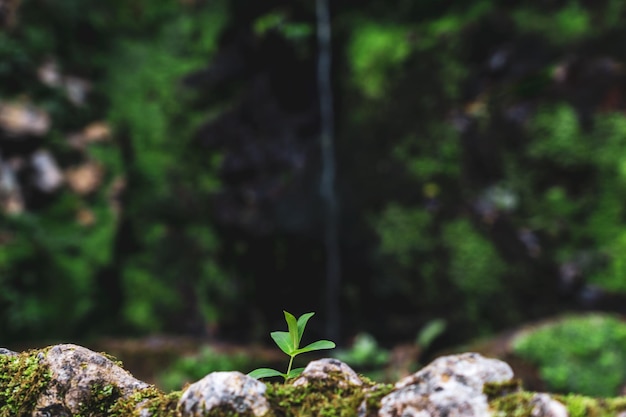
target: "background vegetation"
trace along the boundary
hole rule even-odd
[[[174,333],[226,340],[266,343],[268,331],[281,328],[282,310],[318,313],[317,329],[312,323],[311,337],[323,336],[326,319],[324,211],[319,189],[321,172],[315,4],[308,1],[187,0],[183,1],[9,0],[0,3],[0,345],[35,340]],[[431,345],[439,349],[528,321],[575,309],[624,311],[626,224],[624,198],[626,182],[625,52],[623,46],[625,7],[622,1],[396,1],[332,1],[333,81],[341,275],[340,346],[365,331],[386,346],[413,339],[432,320],[446,320],[446,330]]]

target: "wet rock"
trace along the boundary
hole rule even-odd
[[[177,408],[182,417],[198,417],[205,416],[211,409],[227,408],[238,413],[244,413],[251,412],[254,416],[261,417],[270,411],[269,403],[264,395],[266,388],[265,384],[240,372],[234,371],[230,372],[214,372],[209,374],[202,379],[190,385],[183,393],[179,401]]]
[[[120,398],[126,398],[137,391],[149,387],[146,383],[136,379],[128,372],[103,355],[80,346],[69,344],[61,344],[40,352],[38,356],[41,365],[48,366],[51,376],[50,383],[37,401],[35,406],[36,416],[57,415],[48,413],[49,410],[64,409],[72,415],[79,414],[85,407],[96,402],[100,404],[111,403]]]
[[[358,386],[362,386],[363,383],[354,370],[352,370],[347,364],[337,359],[326,358],[310,362],[299,377],[293,382],[293,386],[306,385],[313,380],[324,380],[332,378],[336,382],[339,387],[346,388],[350,385]]]
[[[455,417],[486,417],[490,415],[487,398],[483,393],[483,385],[488,382],[498,383],[510,380],[513,376],[513,372],[508,364],[499,360],[486,358],[476,353],[466,353],[457,355],[444,356],[437,359],[420,371],[397,382],[393,391],[381,400],[381,406],[378,417],[394,417],[398,416],[409,417],[436,417],[440,416]]]
[[[550,397],[550,395],[544,393],[540,393],[533,396],[531,403],[532,408],[531,413],[531,417],[568,417],[569,415],[565,406],[558,401]]]

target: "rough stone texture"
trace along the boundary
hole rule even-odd
[[[444,356],[437,359],[420,371],[397,382],[393,391],[382,399],[378,417],[385,417],[461,417],[485,417],[490,415],[487,398],[483,393],[483,385],[487,382],[504,382],[513,378],[513,372],[509,365],[499,360],[486,358],[476,353],[466,353],[458,355]]]
[[[6,355],[13,356],[18,354],[18,353],[5,348],[0,348],[0,355]]]
[[[364,383],[352,369],[340,360],[327,358],[311,362],[292,385],[303,386],[315,381],[328,381],[341,387],[361,389],[366,398],[356,410],[359,417],[492,417],[483,387],[486,382],[503,383],[512,380],[513,372],[508,364],[473,353],[440,357],[418,372],[398,381],[391,392],[381,399],[379,410],[377,401],[367,402],[368,397],[381,395],[381,385],[374,386]],[[30,352],[24,357],[36,366],[40,365],[50,371],[50,379],[42,394],[34,393],[40,398],[28,400],[28,410],[35,401],[32,417],[70,417],[74,415],[104,416],[111,405],[133,408],[133,416],[151,417],[162,399],[157,389],[137,379],[105,356],[80,346],[66,344]],[[266,393],[267,384],[238,372],[214,372],[186,388],[177,404],[174,396],[163,403],[169,413],[174,413],[179,417],[206,417],[211,411],[226,412],[264,417],[272,411]],[[534,417],[569,417],[566,406],[546,393],[535,393],[519,412]],[[148,397],[130,397],[133,393],[146,388],[152,388]],[[0,347],[0,355],[18,355],[8,349]],[[616,417],[626,417],[626,413],[622,410]],[[293,403],[296,410],[299,403]]]
[[[128,372],[103,355],[83,347],[71,344],[62,344],[54,346],[47,351],[42,351],[38,355],[41,364],[48,366],[51,373],[51,382],[36,403],[34,416],[54,416],[70,413],[69,415],[78,414],[83,406],[93,401],[94,390],[102,389],[106,390],[106,386],[115,387],[113,395],[124,398],[138,390],[149,387],[147,383],[137,380]]]
[[[534,395],[531,401],[532,408],[531,413],[531,417],[569,417],[566,406],[545,393],[539,393]]]
[[[265,415],[270,409],[269,404],[264,395],[266,388],[265,384],[240,372],[233,371],[231,372],[214,372],[209,374],[202,379],[190,385],[181,396],[177,408],[183,417],[198,417],[205,416],[208,411],[217,407],[230,407],[238,413],[252,412],[257,417]]]
[[[354,370],[353,370],[346,364],[340,360],[328,358],[313,361],[308,364],[301,374],[293,383],[294,386],[306,385],[313,380],[325,380],[332,377],[339,387],[346,388],[350,385],[358,386],[362,386],[363,383]]]

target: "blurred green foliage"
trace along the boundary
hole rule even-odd
[[[421,209],[410,209],[404,208],[396,204],[389,204],[377,220],[375,227],[380,237],[380,249],[381,253],[394,257],[402,266],[409,267],[413,264],[413,261],[419,252],[424,252],[431,248],[433,244],[429,227],[432,221],[432,216],[428,211]]]
[[[235,326],[270,326],[262,316],[265,300],[290,298],[295,275],[308,286],[303,303],[314,308],[324,302],[317,274],[323,255],[316,179],[319,175],[317,140],[315,13],[309,1],[245,6],[238,2],[69,0],[61,3],[23,0],[16,28],[0,31],[0,100],[34,102],[50,115],[53,127],[42,137],[13,142],[2,136],[3,159],[38,147],[50,150],[63,170],[89,160],[103,166],[102,186],[87,196],[65,188],[53,195],[35,196],[25,213],[0,218],[0,335],[8,340],[113,331],[142,333],[166,330],[209,332],[228,319]],[[341,201],[340,247],[345,258],[343,297],[354,327],[410,339],[434,317],[446,318],[448,337],[469,337],[558,311],[568,296],[558,293],[560,265],[575,265],[577,279],[616,292],[626,291],[626,215],[622,197],[626,191],[626,120],[623,107],[623,61],[621,17],[626,10],[621,1],[500,4],[487,0],[450,4],[404,1],[394,7],[377,2],[339,4],[333,11],[333,82],[336,104],[338,191]],[[40,83],[36,69],[52,56],[64,73],[83,77],[94,85],[85,106],[75,106],[61,90]],[[112,127],[112,139],[76,150],[66,138],[94,121],[105,121]],[[216,215],[215,195],[221,193],[231,199],[220,207],[232,224]],[[87,225],[76,221],[80,210],[88,210],[96,220]],[[370,308],[378,303],[395,307],[383,318]],[[194,89],[181,80],[194,73]],[[210,138],[197,134],[209,125]]]
[[[0,333],[5,338],[62,337],[85,327],[85,320],[99,316],[93,332],[98,333],[98,326],[117,330],[154,331],[162,328],[172,313],[185,309],[184,292],[195,291],[201,295],[191,300],[195,310],[206,322],[215,322],[220,316],[218,299],[232,297],[231,283],[215,262],[216,237],[207,221],[208,195],[220,185],[215,173],[221,157],[214,153],[199,153],[191,148],[191,136],[202,119],[202,113],[191,111],[193,95],[182,87],[181,77],[202,66],[215,50],[218,36],[228,20],[224,2],[215,2],[199,14],[172,1],[158,3],[113,1],[108,3],[71,1],[56,5],[27,0],[20,8],[21,25],[12,31],[0,31],[0,74],[3,86],[0,97],[8,99],[26,94],[51,113],[52,129],[37,145],[51,150],[63,169],[85,160],[101,162],[105,172],[102,186],[90,195],[80,197],[67,188],[40,210],[3,218],[1,229],[7,240],[0,253]],[[34,71],[52,56],[63,72],[77,72],[95,85],[86,105],[77,107],[56,90],[41,86]],[[114,141],[92,145],[78,153],[65,138],[90,122],[104,119],[113,126]],[[114,255],[119,224],[130,219],[137,231],[132,244],[137,250]],[[121,279],[122,320],[105,288],[116,288],[115,266],[124,263]],[[92,225],[80,224],[75,217],[84,208],[94,215]],[[124,198],[122,219],[111,198]],[[113,188],[124,183],[124,197],[112,197]],[[191,262],[179,253],[192,253],[201,261]],[[205,194],[191,201],[191,190]]]
[[[384,26],[374,22],[356,24],[349,47],[349,57],[352,67],[353,79],[364,94],[370,98],[380,98],[387,88],[387,80],[394,77],[393,69],[399,67],[403,60],[407,58],[411,48],[407,29],[393,25]]]
[[[115,60],[109,63],[106,82],[110,104],[108,118],[121,134],[130,138],[133,155],[126,168],[132,194],[127,206],[138,232],[136,238],[141,251],[129,259],[123,272],[123,288],[127,297],[123,312],[125,320],[139,329],[158,331],[168,316],[176,311],[180,311],[187,300],[180,298],[185,288],[194,294],[193,302],[207,323],[214,323],[220,318],[219,299],[230,300],[234,294],[232,283],[216,264],[214,253],[219,248],[206,216],[210,209],[208,198],[220,184],[214,172],[219,167],[219,156],[211,153],[199,154],[190,141],[203,116],[191,110],[193,94],[182,88],[181,81],[183,77],[204,64],[206,57],[215,52],[217,37],[227,22],[223,3],[215,2],[210,10],[197,14],[175,12],[152,36],[152,41],[121,39],[116,46]],[[194,253],[194,258],[186,257],[186,253]]]
[[[589,13],[580,5],[578,1],[572,1],[558,10],[552,15],[546,15],[544,11],[531,8],[520,7],[513,15],[514,20],[516,24],[522,31],[535,32],[540,33],[553,43],[563,43],[581,40],[592,28]]]
[[[360,373],[375,381],[384,381],[384,367],[387,365],[390,358],[390,352],[386,349],[379,345],[375,338],[371,335],[367,333],[360,333],[355,336],[353,343],[348,349],[341,349],[332,353],[332,356],[344,362]]]
[[[599,397],[608,397],[618,395],[626,377],[626,324],[618,317],[598,314],[577,316],[568,316],[551,323],[545,324],[524,332],[513,341],[513,349],[515,354],[537,366],[542,378],[546,382],[548,391],[566,393],[574,392]]]
[[[183,357],[177,360],[165,369],[163,369],[157,377],[157,385],[162,389],[167,392],[181,389],[186,383],[191,383],[200,380],[211,372],[228,371],[238,371],[243,373],[247,373],[256,366],[260,365],[259,361],[251,358],[243,352],[227,353],[221,352],[210,346],[203,346],[197,354]]]
[[[491,243],[473,229],[471,224],[465,220],[457,220],[445,225],[442,235],[443,243],[449,251],[449,276],[454,287],[462,292],[464,303],[462,310],[468,316],[468,320],[477,323],[489,322],[485,318],[485,310],[492,302],[496,296],[502,292],[502,275],[505,270],[505,264]]]

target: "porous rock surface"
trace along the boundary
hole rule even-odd
[[[293,383],[294,386],[306,385],[310,382],[316,380],[326,380],[333,377],[335,382],[340,388],[346,388],[350,385],[358,386],[362,386],[363,382],[356,373],[347,364],[337,359],[326,358],[314,361],[308,364],[301,374]]]
[[[136,379],[128,372],[103,355],[77,345],[69,344],[62,344],[51,347],[49,350],[38,353],[38,358],[41,365],[47,365],[51,375],[50,383],[39,398],[35,406],[36,416],[56,415],[66,413],[79,414],[82,407],[93,399],[95,389],[109,390],[115,387],[115,395],[124,398],[142,388],[148,388],[148,384]]]
[[[221,407],[228,408],[239,413],[251,412],[255,416],[260,417],[269,412],[269,404],[264,395],[266,388],[265,384],[240,372],[234,371],[230,372],[214,372],[209,374],[202,379],[190,385],[181,396],[177,409],[185,417],[203,417],[211,410]]]
[[[483,391],[484,384],[488,382],[496,383],[510,381],[513,377],[513,371],[509,365],[499,360],[486,358],[476,353],[465,353],[458,355],[453,355],[440,357],[416,373],[402,379],[395,384],[395,390],[382,399],[378,417],[385,417],[487,417],[491,415],[488,404],[488,400]]]
[[[18,353],[5,348],[0,348],[0,355],[5,355],[14,356]]]
[[[483,387],[485,383],[502,383],[513,379],[513,372],[508,364],[499,360],[486,358],[475,352],[440,357],[416,373],[398,381],[392,390],[380,400],[380,407],[371,408],[364,401],[355,412],[362,417],[492,417]],[[40,365],[49,367],[50,380],[39,395],[30,415],[40,417],[80,415],[86,404],[98,401],[97,390],[115,390],[112,402],[121,401],[144,389],[153,387],[137,379],[106,356],[77,345],[63,344],[36,351],[36,358]],[[234,372],[213,372],[185,388],[180,397],[164,415],[180,417],[199,417],[231,412],[259,417],[273,415],[266,393],[267,385],[242,373]],[[321,359],[310,363],[292,385],[305,386],[314,381],[336,384],[338,388],[349,387],[373,391],[348,365],[336,359]],[[569,417],[565,406],[546,394],[539,393],[532,397],[530,414],[534,417]],[[145,405],[143,400],[137,400],[133,415],[148,417],[155,415],[154,409]],[[0,348],[0,355],[18,355],[8,349]],[[105,417],[107,411],[103,410],[89,415]]]
[[[531,412],[531,417],[568,417],[568,413],[566,408],[563,404],[556,400],[546,393],[536,393],[531,400],[532,407]]]

